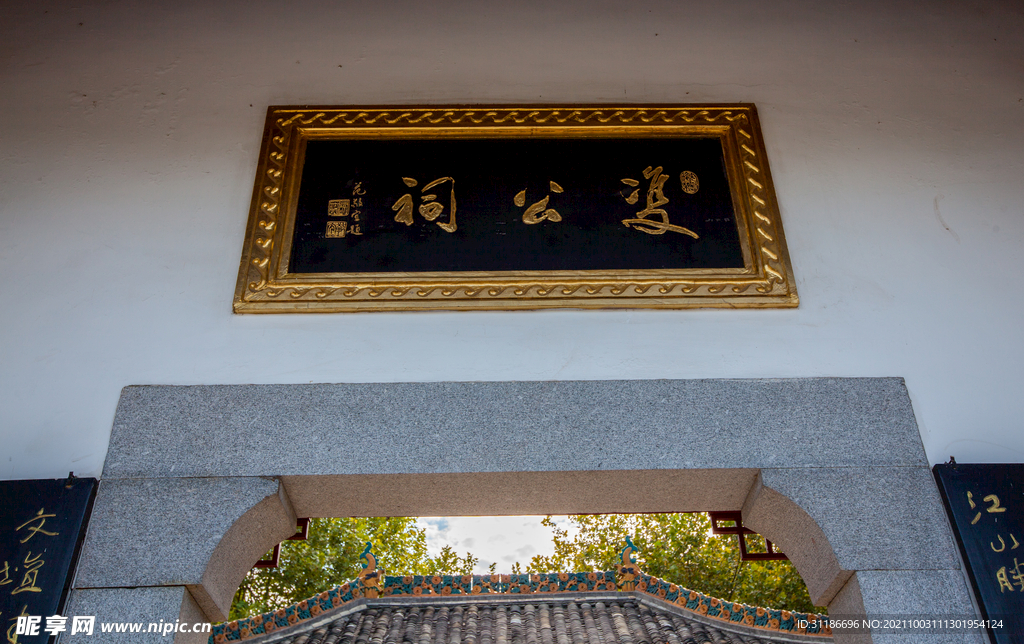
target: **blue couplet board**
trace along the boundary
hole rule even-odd
[[[934,466],[933,470],[980,605],[984,618],[991,620],[1003,620],[1002,628],[989,629],[994,642],[1000,643],[1020,642],[1024,634],[1024,464],[943,464]]]
[[[28,644],[47,642],[51,635],[44,630],[47,617],[59,614],[67,595],[76,557],[85,533],[85,527],[96,487],[96,479],[0,481],[0,621],[1,642]],[[18,615],[42,617],[39,633],[35,636],[15,634]]]

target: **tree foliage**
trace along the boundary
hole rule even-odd
[[[748,604],[808,612],[824,612],[824,608],[814,606],[803,581],[790,561],[740,561],[738,541],[735,536],[719,536],[711,534],[710,518],[702,513],[683,514],[579,515],[569,517],[577,533],[572,537],[547,517],[542,522],[553,530],[554,553],[551,557],[535,556],[527,567],[528,572],[614,570],[628,534],[640,551],[635,555],[642,570],[651,575],[712,596]]]
[[[805,585],[789,561],[741,562],[736,538],[710,535],[710,521],[706,514],[648,514],[640,515],[579,515],[570,517],[576,535],[572,536],[547,517],[542,522],[553,530],[554,555],[533,557],[526,572],[614,571],[628,534],[639,549],[637,560],[644,572],[709,595],[743,603],[808,612],[825,610],[812,605]],[[470,552],[461,557],[448,545],[435,557],[428,556],[425,531],[416,526],[416,518],[348,518],[340,519],[311,519],[307,541],[287,541],[282,544],[279,567],[250,570],[232,602],[230,620],[287,606],[358,577],[362,567],[359,556],[368,541],[372,543],[378,567],[390,575],[472,574],[478,560]],[[522,569],[518,561],[510,572],[519,573]]]
[[[435,557],[428,556],[425,531],[417,527],[415,518],[376,518],[311,519],[306,541],[286,541],[282,544],[278,568],[253,568],[246,576],[233,599],[229,620],[273,610],[300,601],[335,586],[343,584],[357,577],[362,568],[360,555],[367,542],[371,542],[378,566],[388,574],[471,574],[478,560],[469,553],[462,558],[448,545]]]

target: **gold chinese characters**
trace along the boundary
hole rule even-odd
[[[687,228],[671,224],[667,212],[661,207],[669,203],[669,199],[664,196],[664,186],[669,176],[663,174],[663,166],[654,167],[648,166],[642,173],[644,178],[650,181],[646,196],[646,207],[637,213],[637,218],[622,220],[623,225],[648,234],[663,234],[669,231],[681,233],[699,239],[698,234]],[[632,205],[639,201],[639,181],[631,178],[623,178],[622,183],[630,187],[637,188],[625,198],[626,202]],[[697,191],[696,184],[697,180],[696,175],[690,172],[692,192],[687,189],[687,173],[683,173],[683,187],[690,195]],[[648,219],[655,215],[660,219]]]
[[[445,176],[431,181],[421,188],[418,208],[413,192],[408,192],[397,199],[391,208],[395,213],[393,221],[410,226],[414,223],[414,210],[428,222],[433,222],[447,233],[457,232],[456,214],[455,177]],[[676,232],[699,239],[699,235],[690,229],[670,223],[668,212],[662,207],[670,202],[663,192],[669,176],[663,173],[663,167],[648,166],[642,173],[649,183],[646,193],[646,207],[636,213],[636,217],[621,220],[625,226],[646,234],[659,235],[668,232]],[[352,199],[333,199],[328,201],[328,216],[341,219],[327,223],[326,238],[343,238],[349,235],[362,235],[361,219],[363,204],[361,183],[356,182]],[[566,190],[556,181],[549,181],[549,194],[527,206],[527,189],[520,190],[512,199],[515,206],[525,209],[521,217],[523,224],[534,225],[547,221],[557,223],[563,220],[563,214],[549,205],[553,194],[563,194]],[[692,195],[699,191],[699,181],[696,174],[690,171],[680,173],[680,182],[684,193]],[[625,198],[626,203],[633,205],[639,201],[639,180],[626,178],[620,182],[635,189]],[[443,184],[448,184],[449,191],[447,204],[441,201],[436,193],[430,192]],[[403,183],[409,188],[419,187],[419,181],[411,177],[402,177]],[[448,221],[440,220],[447,206]]]
[[[539,223],[546,220],[553,222],[559,222],[563,219],[560,214],[552,208],[546,208],[550,199],[550,194],[528,207],[524,213],[522,219],[523,223],[531,225]],[[523,207],[526,202],[526,191],[525,189],[515,195],[513,202],[517,207]],[[560,194],[564,192],[563,188],[554,181],[549,181],[549,187],[552,193]]]
[[[328,217],[344,218],[343,220],[333,221],[328,221],[325,236],[329,238],[343,238],[349,235],[362,235],[361,226],[361,218],[364,192],[361,182],[356,182],[353,188],[351,199],[337,199],[328,201]]]
[[[430,182],[421,189],[421,204],[418,209],[419,214],[429,221],[435,221],[444,212],[444,205],[437,200],[437,194],[427,194],[428,191],[446,182],[450,182],[450,209],[448,222],[436,222],[439,227],[449,233],[453,233],[457,230],[456,217],[456,204],[454,188],[454,179],[450,177],[443,177]],[[413,223],[412,209],[413,205],[413,196],[408,192],[400,198],[391,208],[397,212],[394,221],[408,225]],[[403,182],[410,188],[418,186],[418,182],[412,178],[403,177]]]
[[[11,561],[3,561],[0,565],[0,592],[7,592],[12,596],[24,593],[40,593],[44,590],[39,584],[38,576],[46,561],[42,558],[47,549],[46,537],[59,536],[58,532],[44,529],[48,519],[55,518],[56,514],[48,513],[41,507],[35,515],[15,528],[15,537],[20,544],[32,543],[33,550],[28,550],[22,559]],[[8,642],[17,641],[13,623],[6,633]],[[27,605],[24,605],[21,612],[24,616]]]
[[[1018,559],[1014,556],[1013,567],[1002,566],[995,571],[995,579],[1001,593],[1018,591],[1024,593],[1024,576],[1019,566]],[[994,494],[988,494],[981,499],[988,505],[982,510],[975,501],[973,491],[967,491],[966,496],[970,510],[978,510],[970,523],[972,526],[978,524],[984,513],[991,514],[998,516],[1006,512],[1007,508],[1001,505],[999,497]],[[1008,541],[1002,533],[996,534],[996,540],[989,542],[989,546],[994,553],[1002,553],[1008,550],[1012,552],[1020,547],[1020,542],[1012,532],[1007,532]],[[998,526],[998,520],[993,517]]]

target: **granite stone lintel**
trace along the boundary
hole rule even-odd
[[[103,478],[146,477],[265,476],[316,474],[397,474],[522,471],[753,468],[776,467],[926,466],[927,462],[905,384],[901,378],[812,378],[804,379],[578,381],[171,386],[133,386],[124,388],[116,413]]]

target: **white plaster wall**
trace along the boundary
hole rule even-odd
[[[1024,462],[1021,296],[1024,212],[1024,10],[1019,3],[625,2],[499,3],[451,2],[176,2],[7,2],[0,35],[0,479],[99,475],[120,387],[141,384],[855,376],[905,376],[931,461]],[[266,105],[275,104],[602,102],[702,102],[753,102],[758,105],[801,300],[799,310],[576,311],[237,316],[230,309]]]

